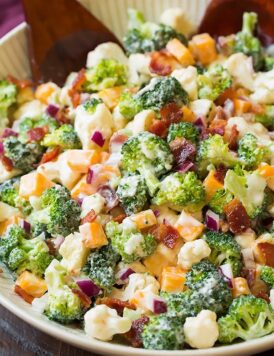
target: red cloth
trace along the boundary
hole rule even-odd
[[[24,21],[23,9],[22,8],[21,1],[19,0],[0,0],[0,38],[4,35],[23,21]]]

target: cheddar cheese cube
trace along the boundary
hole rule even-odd
[[[158,223],[155,215],[151,209],[149,209],[136,214],[135,214],[129,217],[136,225],[139,230],[150,227]]]
[[[192,65],[195,63],[194,59],[189,49],[182,43],[178,40],[179,39],[174,38],[167,43],[166,48],[170,54],[171,53],[182,65],[188,67],[186,66]]]
[[[202,233],[204,229],[204,225],[189,214],[183,211],[182,212],[174,226],[185,241],[192,241],[199,237]]]
[[[47,178],[42,174],[38,172],[32,172],[30,173],[25,175],[21,177],[20,182],[19,191],[19,195],[24,198],[27,199],[31,196],[39,196],[47,189],[53,186],[55,184]]]
[[[161,278],[161,290],[167,292],[173,292],[171,293],[179,292],[183,291],[185,288],[186,275],[186,271],[182,269],[179,267],[174,266],[164,267]]]
[[[202,64],[203,65],[207,65],[214,61],[216,59],[217,55],[216,44],[214,39],[207,33],[202,33],[204,34],[199,34],[192,37],[191,41],[189,43],[189,47],[190,51],[196,60]]]
[[[24,271],[18,278],[16,282],[16,286],[17,285],[23,289],[27,294],[35,298],[39,298],[45,294],[47,290],[47,285],[45,281],[43,279],[28,271]]]
[[[79,228],[79,230],[84,242],[85,246],[92,249],[95,248],[101,247],[108,244],[108,241],[106,235],[102,226],[99,222],[95,221],[94,222],[82,224]]]

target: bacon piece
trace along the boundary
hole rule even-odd
[[[123,222],[122,221],[128,216],[125,214],[119,214],[119,215],[113,218],[113,219],[114,222],[118,222],[119,224]]]
[[[162,120],[166,120],[170,123],[177,123],[182,121],[183,119],[183,113],[180,107],[175,103],[169,103],[162,107],[160,111],[161,118]]]
[[[60,125],[67,124],[71,123],[71,120],[68,118],[67,117],[69,108],[67,107],[66,107],[59,109],[59,110],[56,115],[55,118],[56,120]]]
[[[180,236],[177,230],[170,225],[164,224],[158,224],[150,229],[148,232],[152,234],[155,238],[157,241],[162,242],[166,246],[171,249],[175,248],[176,243]]]
[[[97,192],[104,197],[105,201],[105,206],[107,210],[108,212],[119,204],[119,200],[117,195],[115,191],[109,186],[107,185],[101,185],[97,191]]]
[[[269,297],[269,289],[265,282],[258,278],[256,278],[251,288],[250,288],[252,293],[255,297],[265,299],[268,303],[270,302]]]
[[[92,209],[91,209],[84,218],[81,219],[81,225],[87,223],[93,222],[96,218],[96,214],[94,210]]]
[[[55,246],[54,241],[53,243],[50,239],[46,239],[45,241],[49,249],[49,254],[53,256],[57,255],[56,254],[56,250],[57,251]]]
[[[224,136],[225,130],[225,128],[227,124],[227,120],[215,118],[211,121],[208,131],[212,134],[220,134],[218,135]]]
[[[3,165],[8,172],[12,171],[13,167],[13,163],[11,159],[5,156],[1,156],[0,158]]]
[[[150,55],[151,59],[150,61],[149,68],[150,72],[161,76],[165,76],[171,74],[171,73],[178,65],[178,63],[174,57],[166,51],[162,50],[163,51],[152,52]]]
[[[27,87],[30,87],[34,85],[30,80],[19,80],[10,75],[8,75],[7,78],[7,80],[11,83],[16,85],[19,89],[23,89]]]
[[[128,341],[133,345],[131,346],[138,348],[142,346],[142,340],[141,335],[144,329],[144,327],[149,321],[149,317],[148,317],[144,315],[140,318],[133,321],[132,324],[130,331],[124,334],[124,335]]]
[[[30,143],[31,142],[41,141],[47,133],[48,132],[48,128],[46,127],[38,127],[31,129],[27,131],[27,135]]]
[[[170,143],[170,148],[174,156],[175,161],[178,166],[183,164],[184,163],[188,160],[192,160],[194,157],[196,153],[196,148],[194,144],[193,144],[189,141],[183,138],[177,138],[171,142]]]
[[[86,79],[85,72],[86,74],[86,69],[84,68],[82,68],[78,73],[72,84],[71,88],[69,92],[69,95],[76,91],[80,91],[83,84],[85,83]]]
[[[88,309],[89,308],[91,304],[91,300],[83,291],[79,289],[73,288],[72,291],[74,294],[78,296],[81,301],[81,303],[82,303],[84,307]]]
[[[274,244],[273,244],[266,242],[261,242],[257,244],[257,247],[260,251],[260,255],[262,256],[265,263],[265,265],[269,266],[274,268]]]
[[[225,176],[227,172],[228,168],[222,165],[221,165],[217,167],[214,173],[214,176],[220,183],[224,183]]]
[[[256,270],[253,268],[243,268],[241,273],[242,277],[246,278],[248,285],[250,289],[252,288],[255,282],[256,276]]]
[[[34,299],[34,297],[25,292],[19,285],[15,284],[14,288],[14,292],[19,295],[22,299],[26,301],[27,303],[32,304],[32,303]]]
[[[96,300],[96,304],[98,305],[102,304],[106,305],[111,308],[116,310],[119,315],[123,315],[124,308],[126,308],[134,310],[136,309],[135,305],[132,304],[128,302],[120,300],[120,299],[108,297],[102,297],[104,298],[99,298]]]
[[[165,120],[161,120],[155,119],[149,129],[149,133],[150,132],[162,138],[166,137],[168,130],[169,125],[167,121]]]
[[[226,205],[225,204],[224,210],[231,232],[236,233],[240,233],[245,231],[249,228],[251,223],[246,211],[244,207],[241,202],[236,199],[233,199],[233,200]]]
[[[238,146],[238,142],[237,142],[239,134],[239,132],[236,125],[233,125],[231,129],[231,131],[230,135],[228,139],[228,145],[231,150],[237,150]]]
[[[46,163],[53,160],[58,157],[59,154],[61,150],[59,146],[56,146],[55,148],[49,151],[48,151],[45,153],[43,155],[40,162],[39,161],[39,165]]]

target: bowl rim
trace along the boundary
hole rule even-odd
[[[11,40],[14,35],[15,37],[18,33],[19,32],[24,31],[26,30],[28,26],[26,22],[24,20],[23,22],[19,24],[15,27],[9,31],[3,36],[0,39],[0,46],[4,45],[7,41]]]

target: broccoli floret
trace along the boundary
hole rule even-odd
[[[81,143],[79,138],[76,132],[73,127],[73,126],[66,124],[65,124],[51,133],[46,135],[43,140],[41,144],[46,147],[59,146],[63,149],[77,149],[81,148]]]
[[[232,301],[232,296],[231,291],[228,285],[220,275],[218,271],[214,265],[210,262],[206,260],[205,260],[193,265],[191,269],[186,276],[186,284],[191,291],[191,304],[196,313],[204,309],[207,309],[215,312],[216,314],[221,315],[225,313]]]
[[[233,198],[232,194],[228,192],[224,189],[218,189],[215,193],[210,200],[208,204],[211,209],[216,213],[219,214],[223,214],[224,212],[224,206],[228,204]]]
[[[29,220],[35,223],[39,222],[40,223],[46,224],[48,233],[55,235],[59,235],[66,236],[74,232],[78,229],[80,222],[80,217],[81,209],[77,203],[77,202],[72,199],[69,190],[63,186],[55,185],[55,186],[46,190],[41,197],[42,210],[36,211],[30,215]]]
[[[274,288],[274,268],[269,266],[262,266],[260,273],[260,277],[270,288]]]
[[[103,103],[103,100],[100,98],[91,98],[90,100],[86,101],[83,105],[84,109],[90,114],[93,114],[96,110],[96,108],[98,105]]]
[[[129,120],[133,119],[136,114],[142,110],[139,103],[135,100],[133,96],[130,92],[127,91],[123,93],[122,94],[119,101],[119,110],[122,116],[128,120]]]
[[[199,98],[204,99],[208,99],[213,101],[217,99],[224,91],[232,85],[232,80],[230,75],[227,70],[223,68],[220,64],[216,64],[211,66],[207,71],[202,74],[198,76],[198,94]]]
[[[227,263],[231,265],[233,272],[234,276],[239,276],[242,267],[241,254],[241,248],[233,237],[233,236],[227,233],[224,233],[212,231],[207,231],[204,236],[205,236],[205,240],[211,249],[211,253],[208,259],[217,266]]]
[[[8,112],[9,107],[16,102],[17,93],[17,89],[15,85],[11,83],[6,80],[0,80],[0,127],[5,127],[7,123],[7,120]]]
[[[264,64],[264,60],[263,49],[259,40],[259,39],[254,36],[254,32],[256,28],[258,17],[256,13],[252,12],[245,12],[243,16],[243,21],[242,30],[236,34],[234,46],[234,52],[242,52],[248,56],[252,56],[253,61],[253,65],[256,70],[260,70]]]
[[[20,137],[26,140],[27,140],[27,134],[26,136],[27,131],[28,131],[34,128],[41,127],[45,127],[47,128],[49,132],[51,132],[58,128],[58,122],[53,118],[46,115],[45,115],[40,118],[24,118],[19,124],[18,129]]]
[[[265,56],[264,61],[264,69],[265,71],[269,71],[273,69],[274,67],[274,57],[270,56]]]
[[[266,186],[265,180],[256,172],[248,173],[244,173],[244,175],[239,175],[232,170],[228,170],[225,177],[224,185],[226,190],[233,194],[233,196],[241,202],[245,208],[249,216],[253,218],[261,214],[264,208],[265,195],[264,191]]]
[[[196,302],[196,300],[192,299],[192,291],[188,290],[184,292],[170,293],[166,292],[162,292],[161,295],[166,301],[167,305],[167,309],[168,315],[180,318],[183,324],[185,320],[188,317],[192,317],[197,315],[201,310],[199,306]]]
[[[21,210],[25,215],[29,215],[31,213],[32,209],[30,203],[26,200],[19,196],[19,184],[20,178],[13,178],[11,179],[6,181],[0,185],[0,201],[17,208]]]
[[[237,158],[233,152],[229,150],[228,144],[224,142],[222,136],[216,134],[210,136],[206,139],[200,142],[200,146],[198,150],[197,159],[198,168],[201,174],[205,174],[209,165],[220,166],[218,165],[223,165],[227,167],[232,167],[236,165],[238,161]]]
[[[51,237],[47,230],[47,224],[45,224],[40,222],[36,222],[31,225],[32,236],[37,237],[41,235],[46,239]]]
[[[169,171],[172,168],[173,158],[169,145],[161,138],[149,132],[143,132],[130,138],[123,144],[121,152],[121,167],[123,172],[128,173],[134,173],[139,172],[144,178],[148,187],[150,195],[154,193],[157,188],[158,181],[157,178]]]
[[[18,138],[14,136],[10,136],[3,141],[5,156],[9,158],[12,162],[14,168],[18,169],[25,173],[35,169],[35,165],[39,162],[43,154],[44,150],[39,144],[35,143],[22,143]]]
[[[274,105],[265,105],[265,110],[263,114],[256,114],[254,117],[255,122],[259,122],[260,123],[266,127],[271,131],[273,131],[274,129]]]
[[[114,59],[102,59],[93,68],[87,69],[86,74],[86,82],[84,86],[85,91],[90,91],[92,92],[102,90],[106,88],[111,88],[115,86],[125,85],[127,81],[127,71],[126,66],[120,63]]]
[[[78,289],[77,287],[69,278],[68,273],[64,267],[56,260],[53,260],[47,269],[45,273],[45,277],[48,288],[48,297],[44,313],[50,320],[56,321],[62,324],[68,324],[77,321],[81,320],[86,309],[83,305],[78,295],[74,293],[72,288]]]
[[[149,323],[145,326],[141,336],[144,348],[146,349],[161,350],[175,350],[182,349],[184,341],[183,328],[183,324],[180,319],[170,316],[167,314],[162,314],[159,316],[152,316],[149,321]]]
[[[137,260],[152,254],[156,248],[157,244],[152,234],[144,234],[139,231],[134,223],[127,219],[127,222],[125,219],[122,224],[112,221],[106,224],[106,234],[111,241],[114,249],[121,256],[123,261],[127,263],[130,263]]]
[[[139,91],[134,97],[138,104],[142,109],[149,109],[153,110],[157,112],[165,105],[169,103],[174,102],[180,106],[187,104],[189,100],[187,92],[183,89],[181,85],[176,78],[172,77],[159,77],[151,79],[149,84]]]
[[[85,271],[96,285],[108,292],[110,292],[112,288],[115,283],[115,267],[120,258],[119,254],[115,251],[111,243],[93,251],[90,254],[86,265],[84,268],[84,273]]]
[[[177,138],[182,138],[182,137],[189,141],[193,142],[195,145],[198,141],[199,136],[199,132],[196,126],[195,127],[192,123],[186,122],[181,122],[179,123],[171,124],[168,131],[167,140],[169,143]]]
[[[21,273],[25,270],[29,270],[35,274],[40,276],[44,274],[45,270],[50,263],[52,259],[52,257],[49,253],[48,247],[44,241],[40,238],[36,238],[30,239],[30,236],[26,233],[24,229],[16,225],[10,225],[7,231],[4,236],[0,240],[0,260],[2,260],[11,271],[16,271],[17,275]]]
[[[158,191],[153,199],[153,203],[157,205],[161,205],[167,203],[173,206],[181,207],[185,207],[191,210],[200,209],[203,204],[205,196],[205,192],[202,183],[198,178],[195,172],[191,172],[183,173],[175,172],[177,173],[172,173],[164,178],[160,183]]]
[[[258,140],[253,134],[249,133],[248,133],[242,137],[239,142],[238,154],[247,169],[254,169],[263,161],[268,161],[268,154],[269,156],[268,150],[264,147],[258,145]]]
[[[128,53],[142,53],[160,50],[166,46],[166,45],[171,39],[176,38],[183,43],[187,45],[187,41],[184,35],[175,31],[172,27],[162,24],[156,24],[145,21],[143,14],[138,11],[134,9],[128,9],[129,21],[129,29],[126,35],[123,40],[124,46]]]
[[[274,314],[269,304],[264,299],[257,298],[252,295],[241,296],[233,300],[233,301],[226,316],[222,317],[218,320],[219,328],[219,342],[227,344],[232,342],[236,339],[248,340],[264,336],[274,331]]]
[[[123,177],[120,181],[116,192],[121,203],[127,215],[130,215],[138,212],[142,210],[146,204],[148,200],[148,196],[147,189],[144,179],[139,175],[130,175],[132,176]]]

